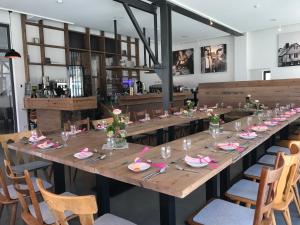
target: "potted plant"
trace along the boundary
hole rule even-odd
[[[119,109],[114,109],[112,112],[113,120],[112,124],[109,125],[106,129],[106,131],[107,137],[111,139],[111,143],[110,143],[112,147],[119,148],[124,147],[126,144],[126,133],[127,135],[125,128],[126,128],[126,124],[122,118],[122,111]]]

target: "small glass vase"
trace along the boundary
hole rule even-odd
[[[220,131],[220,125],[221,124],[217,123],[210,122],[209,127],[209,131],[211,132],[213,130],[217,130],[218,134]]]
[[[193,109],[189,109],[187,113],[188,118],[189,117],[193,117]]]
[[[110,138],[112,139],[111,142],[113,148],[121,148],[125,146],[127,142],[126,139],[127,138],[122,138],[112,137],[114,138]]]

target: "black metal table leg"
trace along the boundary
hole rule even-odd
[[[110,179],[106,177],[100,175],[96,175],[96,188],[98,211],[98,215],[100,216],[110,212],[110,198],[109,183]]]
[[[195,121],[191,121],[190,124],[190,134],[194,134],[195,132],[196,122]]]
[[[175,130],[174,126],[172,126],[168,128],[168,142],[175,140]]]
[[[175,201],[175,197],[171,196],[161,193],[159,193],[160,207],[160,225],[176,225],[176,210]]]
[[[209,201],[209,200],[218,196],[218,181],[217,176],[215,176],[212,178],[208,181],[207,180],[206,187],[206,200]]]
[[[220,177],[220,195],[223,199],[225,193],[228,189],[229,188],[231,183],[230,178],[230,167],[225,168],[222,172],[221,170]]]
[[[157,145],[159,145],[163,144],[164,140],[163,129],[158,129],[156,132]]]
[[[250,166],[251,164],[251,159],[249,154],[248,154],[244,156],[243,159],[243,171],[247,170]]]
[[[201,118],[201,120],[198,120],[198,123],[197,132],[200,132],[204,130],[204,122]]]
[[[280,134],[280,138],[281,140],[288,139],[289,135],[289,125],[287,125],[287,126],[282,129],[281,128]]]
[[[53,162],[53,172],[54,178],[55,192],[56,194],[60,194],[64,192],[65,192],[65,180],[64,165],[56,162]]]
[[[251,164],[249,165],[254,165],[257,161],[257,148],[256,148],[251,152],[251,156],[250,159],[251,157],[250,161],[251,159]]]

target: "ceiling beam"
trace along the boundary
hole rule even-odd
[[[131,7],[141,10],[148,13],[155,14],[156,14],[156,11],[157,7],[155,5],[146,3],[146,2],[139,0],[113,0],[120,3],[124,3]]]
[[[225,25],[221,24],[201,15],[184,8],[171,2],[167,1],[167,4],[171,6],[172,10],[173,11],[192,19],[193,19],[199,22],[213,27],[217,29],[235,36],[243,36],[243,34]],[[159,5],[160,0],[147,0],[153,3],[155,5]]]

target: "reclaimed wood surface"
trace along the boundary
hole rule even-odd
[[[97,103],[96,96],[92,96],[90,97],[70,98],[24,98],[24,105],[25,109],[40,109],[69,111],[82,110],[89,109],[93,109],[97,108]]]
[[[151,168],[144,172],[138,173],[134,173],[127,168],[129,163],[133,162],[135,158],[140,156],[140,152],[144,146],[130,143],[128,150],[114,150],[111,156],[103,160],[92,161],[93,158],[100,155],[96,154],[90,159],[80,160],[73,157],[73,154],[86,147],[92,150],[96,148],[100,154],[109,154],[107,150],[101,150],[101,147],[106,141],[105,135],[95,131],[79,134],[68,142],[69,146],[61,149],[52,149],[45,151],[35,148],[31,145],[27,144],[19,143],[10,144],[9,147],[17,151],[21,151],[49,160],[77,168],[92,173],[97,174],[158,192],[163,193],[180,198],[184,198],[210,179],[254,149],[274,134],[286,126],[300,117],[299,113],[279,125],[268,129],[268,131],[259,134],[257,138],[253,140],[244,140],[240,139],[235,135],[234,128],[234,123],[225,124],[223,134],[218,137],[217,142],[221,142],[225,141],[230,142],[236,141],[247,150],[241,153],[236,151],[231,152],[219,150],[214,147],[214,141],[207,131],[197,133],[187,137],[192,140],[192,147],[188,154],[192,156],[202,155],[209,156],[218,162],[218,167],[213,169],[208,166],[201,168],[191,168],[199,173],[193,173],[186,171],[181,171],[176,169],[175,165],[179,165],[185,168],[192,169],[187,166],[183,160],[185,153],[182,148],[182,144],[183,138],[167,143],[172,149],[172,156],[166,161],[169,165],[167,172],[145,181],[143,177],[157,169]],[[150,160],[154,163],[164,162],[160,155],[160,148],[165,145],[161,145],[150,149],[143,157],[144,160]],[[61,141],[60,136],[50,136],[55,140]],[[241,118],[243,128],[246,123],[246,118]],[[253,124],[256,121],[254,117]]]
[[[238,107],[238,102],[241,102],[243,106],[245,103],[245,99],[248,94],[251,94],[253,100],[258,99],[262,103],[268,106],[272,107],[277,103],[284,105],[288,103],[295,103],[296,105],[300,105],[300,92],[299,88],[300,84],[300,79],[283,79],[279,80],[242,81],[230,82],[206,83],[199,84],[198,89],[198,95],[199,105],[212,105],[223,102],[226,105],[230,105],[234,107]]]

